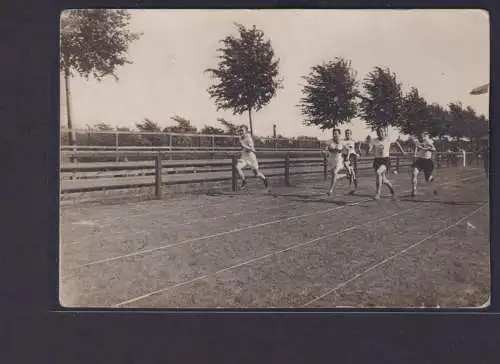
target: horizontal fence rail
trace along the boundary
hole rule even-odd
[[[156,197],[161,197],[163,186],[206,182],[212,182],[231,181],[233,191],[237,190],[239,176],[236,169],[236,165],[239,154],[223,152],[222,159],[168,160],[170,154],[176,152],[160,153],[145,152],[140,154],[141,161],[111,162],[61,163],[60,167],[61,185],[61,194],[149,187],[154,187]],[[292,175],[323,175],[324,180],[328,179],[327,160],[321,157],[319,151],[309,152],[280,152],[268,153],[258,151],[258,155],[261,168],[268,177],[283,177],[286,186],[290,186]],[[436,169],[447,166],[468,166],[474,161],[474,155],[470,153],[437,153],[435,160]],[[391,156],[393,171],[399,172],[404,168],[410,169],[414,159],[412,154],[396,154]],[[372,156],[358,158],[355,167],[360,175],[372,173]],[[118,152],[125,155],[137,156],[137,152]],[[198,151],[190,151],[189,154],[199,155]],[[113,156],[117,156],[117,152],[107,152]]]
[[[109,148],[115,150],[122,148],[139,147],[157,147],[166,148],[170,150],[202,148],[216,150],[214,149],[237,147],[239,146],[239,139],[237,135],[162,132],[158,132],[111,130],[63,129],[60,133],[60,144],[65,148],[75,148],[93,147],[102,149]],[[300,138],[266,137],[255,137],[254,141],[257,148],[270,148],[274,149],[291,148],[318,149],[323,141],[316,138],[298,137]],[[71,138],[73,142],[70,143]]]

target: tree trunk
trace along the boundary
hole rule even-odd
[[[69,69],[65,67],[64,71],[65,91],[66,104],[67,126],[70,131],[72,130],[71,108],[70,101],[70,96],[69,75]],[[74,144],[73,134],[71,131],[69,134],[69,144],[72,145]]]
[[[67,123],[69,135],[68,134],[69,140],[69,145],[74,145],[74,137],[72,127],[71,111],[70,98],[71,100],[70,93],[70,88],[69,84],[70,72],[69,68],[66,67],[64,70],[65,93],[66,101],[66,107]],[[69,162],[74,162],[75,158],[71,157]]]
[[[250,133],[253,137],[253,131],[252,114],[252,108],[250,107],[248,108],[249,118],[249,123]]]

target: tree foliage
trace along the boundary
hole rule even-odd
[[[211,135],[223,135],[226,133],[224,129],[217,127],[206,125],[201,129],[200,133],[202,134]]]
[[[356,73],[351,66],[351,62],[338,57],[333,61],[314,66],[309,75],[302,77],[306,82],[302,90],[303,97],[302,97],[299,105],[301,113],[304,117],[304,125],[318,125],[321,130],[337,128],[340,125],[351,121],[352,118],[356,117],[358,111],[357,98],[359,94],[357,88]]]
[[[158,123],[148,118],[146,118],[140,123],[136,123],[136,126],[139,131],[144,132],[161,132],[161,129]]]
[[[267,105],[276,94],[283,82],[279,78],[279,59],[276,59],[270,40],[265,40],[263,32],[254,26],[249,29],[240,24],[236,24],[239,32],[239,37],[229,36],[220,41],[224,45],[216,51],[220,52],[218,67],[205,70],[217,81],[206,90],[214,100],[218,110],[232,110],[234,114],[249,113],[250,130],[253,134],[252,111],[257,111]]]
[[[136,126],[139,131],[143,133],[149,133],[147,134],[139,134],[137,137],[141,145],[150,145],[157,146],[163,144],[163,139],[161,135],[160,136],[161,129],[158,123],[146,117],[141,123],[136,123]],[[149,134],[151,133],[159,133],[157,134]]]
[[[99,80],[108,75],[118,79],[115,73],[116,68],[132,62],[127,57],[127,52],[131,43],[139,38],[141,34],[128,31],[130,15],[126,10],[96,9],[77,9],[73,10],[67,10],[61,15],[60,56],[60,69],[71,74],[75,72],[87,80],[91,76]]]
[[[189,134],[193,134],[197,133],[197,128],[191,124],[191,121],[185,118],[176,115],[170,118],[178,125],[170,126],[166,127],[164,130],[165,132],[169,132],[183,134],[181,133]]]
[[[450,136],[457,139],[464,137],[466,133],[467,125],[467,119],[462,104],[459,102],[453,102],[448,105],[449,111],[450,120],[448,134]]]
[[[429,116],[428,128],[426,131],[431,137],[436,138],[442,138],[447,135],[449,130],[450,120],[450,115],[448,110],[444,108],[438,104],[435,103],[428,105],[428,118]]]
[[[363,82],[364,93],[361,97],[360,107],[361,115],[366,122],[372,129],[383,128],[387,128],[392,125],[397,126],[400,121],[403,101],[402,86],[398,80],[396,74],[391,72],[388,68],[377,67],[367,75]]]
[[[240,125],[234,123],[227,120],[223,118],[217,118],[217,121],[222,124],[223,128],[225,129],[225,133],[228,135],[236,135],[240,126]]]
[[[426,101],[419,93],[418,89],[413,87],[404,97],[402,103],[401,114],[397,125],[402,133],[414,136],[419,136],[430,129],[431,124],[430,119],[429,107]]]

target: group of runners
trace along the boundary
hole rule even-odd
[[[358,186],[358,178],[356,174],[355,165],[356,160],[360,155],[356,149],[357,143],[352,138],[352,130],[346,130],[344,139],[341,139],[341,133],[340,129],[334,129],[332,138],[321,152],[322,156],[327,159],[330,176],[330,182],[327,194],[331,196],[338,181],[343,178],[348,178],[350,189],[349,194],[354,194]],[[407,154],[398,141],[389,137],[384,129],[376,129],[377,137],[370,141],[368,153],[374,155],[373,166],[376,177],[376,192],[373,199],[380,200],[382,187],[386,185],[394,199],[397,194],[387,176],[391,168],[390,153],[391,146],[396,145],[403,154]],[[436,149],[433,143],[428,136],[424,134],[413,140],[415,146],[411,177],[412,189],[411,195],[415,196],[417,192],[417,183],[419,173],[423,172],[425,181],[430,183],[434,180],[433,176],[434,166],[432,156]],[[249,167],[257,177],[262,180],[266,189],[269,190],[269,183],[267,178],[260,169],[255,150],[253,139],[246,126],[240,126],[239,131],[239,139],[242,149],[241,156],[237,163],[236,167],[242,182],[242,187],[246,186],[246,179],[243,170]],[[433,194],[437,194],[436,189]]]

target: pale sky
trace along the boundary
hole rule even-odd
[[[248,123],[248,114],[233,116],[231,112],[217,111],[206,90],[210,83],[209,75],[203,73],[204,69],[216,67],[219,40],[230,34],[236,34],[235,21],[249,27],[255,25],[271,40],[276,56],[280,58],[280,69],[284,87],[268,105],[254,115],[254,134],[262,136],[272,135],[272,123],[277,124],[278,133],[288,137],[303,135],[325,138],[329,135],[312,126],[303,126],[298,106],[303,84],[302,76],[308,74],[311,67],[339,56],[349,59],[361,80],[376,66],[386,66],[396,73],[407,91],[410,86],[417,87],[425,100],[446,106],[450,102],[460,101],[466,106],[470,105],[480,114],[489,115],[489,95],[469,96],[470,90],[489,81],[490,54],[489,45],[489,18],[486,12],[474,10],[252,10],[132,10],[131,30],[145,34],[129,48],[129,58],[134,63],[118,69],[119,82],[110,77],[100,82],[93,80],[85,81],[79,77],[71,78],[73,124],[77,127],[84,127],[102,121],[114,126],[134,127],[145,118],[153,119],[163,127],[174,124],[170,117],[176,115],[189,119],[198,128],[208,125],[220,126],[216,119],[221,116],[237,123]],[[354,120],[349,126],[356,137],[363,138],[370,133],[361,120]],[[61,123],[66,124],[63,83],[61,89]]]

